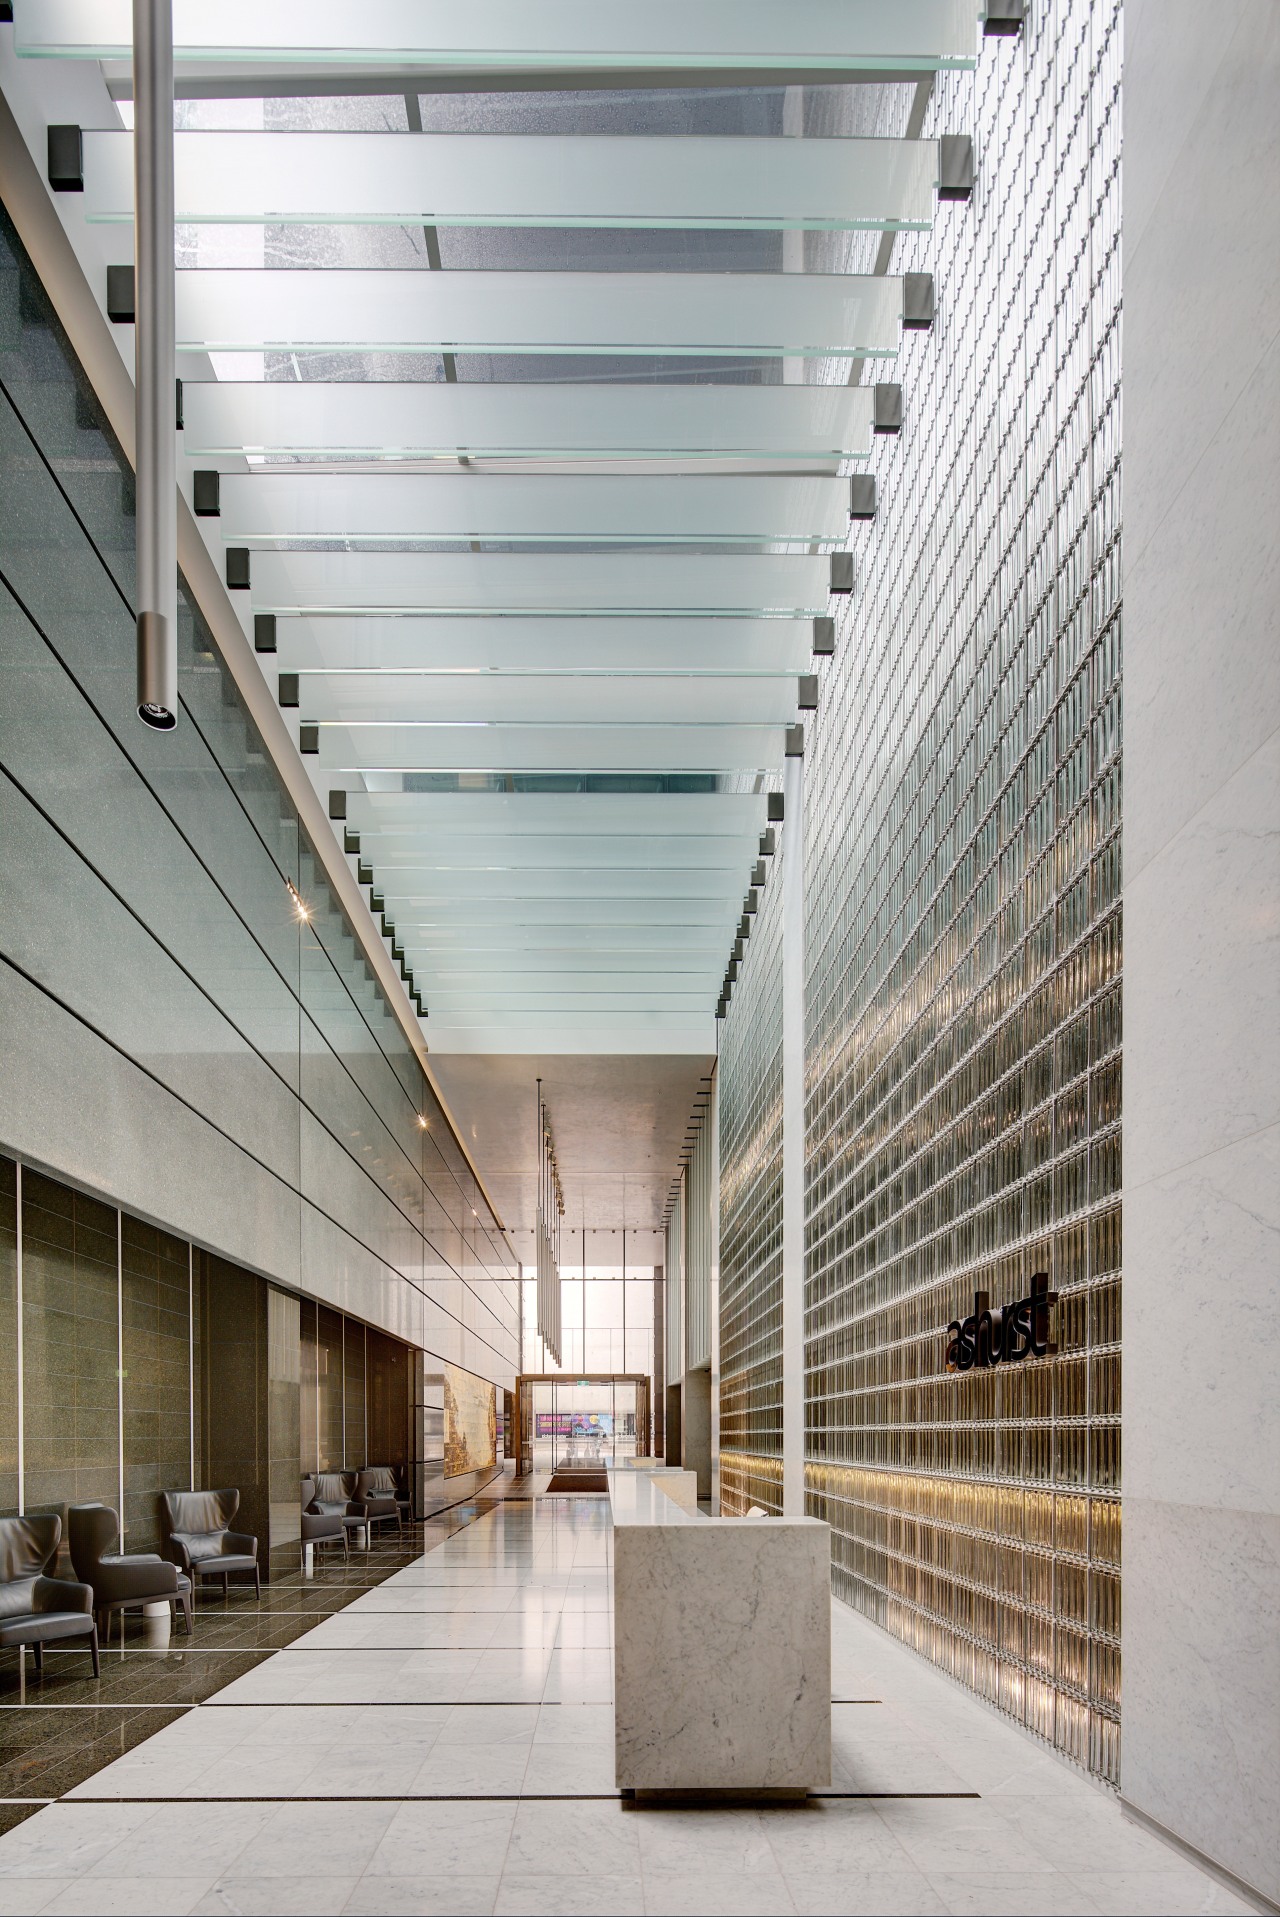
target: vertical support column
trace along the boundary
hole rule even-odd
[[[804,1516],[804,1323],[805,919],[803,756],[787,755],[784,774],[785,820],[782,842],[783,927],[782,937],[783,1051],[783,1299],[783,1516]]]
[[[175,442],[176,338],[174,260],[173,65],[172,0],[133,0],[133,35],[135,215],[135,417],[138,715],[153,730],[173,730],[177,717],[177,664],[176,455]]]
[[[720,1249],[720,1170],[718,1104],[719,1094],[719,1071],[716,1067],[707,1122],[710,1129],[709,1312],[711,1396],[711,1516],[720,1516],[720,1338],[719,1305]]]

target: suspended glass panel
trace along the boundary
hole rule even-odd
[[[255,552],[252,557],[252,598],[255,609],[282,612],[358,611],[563,613],[663,613],[811,619],[827,612],[829,562],[824,556],[704,556],[636,553],[504,554],[400,554],[305,552]]]
[[[633,385],[341,383],[281,381],[186,383],[184,446],[190,456],[216,458],[246,454],[403,459],[468,456],[473,458],[608,457],[862,459],[871,451],[873,398],[869,385]]]
[[[938,177],[938,142],[879,139],[672,138],[465,134],[181,131],[175,135],[175,207],[179,224],[231,223],[654,228],[924,229],[932,221]],[[91,221],[133,221],[133,134],[90,131],[84,135],[85,214]]]
[[[924,70],[975,64],[981,5],[966,0],[805,0],[803,5],[780,6],[776,0],[645,0],[545,0],[534,10],[523,0],[363,0],[357,8],[339,0],[240,0],[174,0],[174,54],[179,60],[210,59],[227,64],[393,66],[406,62],[430,68],[660,68],[790,70],[803,66],[831,74],[875,68]],[[99,59],[128,58],[132,47],[131,0],[16,0],[16,41],[21,54]]]
[[[285,669],[306,673],[340,668],[354,674],[406,673],[430,680],[454,675],[487,681],[494,675],[559,671],[593,675],[655,673],[794,674],[811,670],[813,632],[801,621],[765,622],[725,618],[597,619],[582,616],[569,621],[514,617],[415,618],[411,615],[397,618],[282,618],[277,622],[275,663]]]
[[[300,678],[301,716],[311,721],[393,722],[427,718],[439,724],[456,719],[507,723],[628,722],[643,724],[695,721],[785,725],[794,719],[797,692],[794,678],[780,677],[742,679],[578,677],[424,679],[397,675],[355,676],[334,672]]]
[[[279,472],[224,477],[221,488],[222,535],[229,544],[324,538],[378,543],[491,541],[576,543],[593,540],[674,543],[841,542],[848,532],[848,487],[822,476],[786,479],[757,476],[481,476],[465,472],[434,475],[303,475]]]
[[[902,315],[902,280],[837,274],[564,273],[370,270],[245,269],[180,270],[177,274],[177,347],[189,351],[368,350],[422,354],[427,351],[652,354],[728,356],[892,356],[899,349]]]
[[[649,726],[538,722],[528,726],[471,722],[436,724],[349,725],[320,723],[317,768],[357,772],[364,767],[480,769],[510,764],[533,770],[588,763],[597,768],[781,768],[784,748],[784,726],[684,723]]]

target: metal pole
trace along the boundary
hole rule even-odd
[[[783,1215],[782,1238],[783,1448],[783,1516],[804,1517],[804,1221],[805,1028],[804,1005],[805,920],[803,757],[790,755],[785,759],[784,782],[786,822],[782,843],[783,946]]]
[[[174,248],[173,41],[171,0],[133,0],[133,39],[135,211],[135,424],[138,716],[154,730],[172,730],[177,723],[177,559],[175,415],[176,374]]]

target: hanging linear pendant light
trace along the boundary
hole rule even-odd
[[[558,1366],[561,1362],[561,1286],[560,1275],[561,1221],[565,1209],[549,1118],[542,1096],[540,1076],[537,1080],[537,1145],[538,1189],[536,1226],[538,1334]]]
[[[153,730],[171,731],[177,724],[177,656],[176,459],[174,440],[175,345],[173,82],[172,0],[133,0],[135,255],[135,424],[138,716]]]

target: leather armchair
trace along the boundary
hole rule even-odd
[[[367,1466],[357,1474],[355,1496],[367,1500],[372,1498],[380,1500],[394,1499],[401,1523],[412,1519],[412,1503],[399,1472],[394,1467],[380,1466]]]
[[[353,1478],[349,1473],[317,1473],[310,1481],[314,1487],[313,1495],[307,1506],[308,1511],[314,1514],[329,1516],[363,1518],[363,1512],[353,1501]]]
[[[260,1601],[261,1585],[257,1537],[231,1531],[230,1526],[239,1508],[240,1494],[236,1488],[213,1491],[162,1493],[161,1502],[166,1555],[199,1587],[208,1581],[221,1580],[225,1598],[231,1574],[252,1574],[256,1593]]]
[[[309,1543],[318,1549],[322,1544],[335,1543],[342,1545],[345,1555],[349,1555],[348,1540],[348,1528],[344,1522],[345,1511],[321,1511],[315,1507],[316,1485],[314,1478],[306,1477],[301,1480],[301,1542],[304,1548]]]
[[[168,1601],[171,1610],[180,1606],[188,1636],[192,1629],[192,1581],[171,1563],[154,1554],[108,1555],[108,1548],[116,1540],[119,1527],[116,1511],[99,1503],[68,1508],[68,1536],[71,1559],[78,1578],[92,1589],[95,1620],[102,1631],[107,1632],[111,1614],[153,1602]]]
[[[94,1678],[100,1677],[98,1634],[93,1611],[93,1591],[88,1585],[49,1577],[44,1573],[57,1552],[61,1534],[61,1519],[55,1514],[0,1519],[0,1647],[32,1644],[37,1672],[43,1672],[43,1644],[87,1635]]]
[[[362,1510],[370,1525],[395,1521],[398,1530],[402,1529],[402,1516],[394,1476],[388,1467],[366,1467],[357,1473],[353,1500]]]

